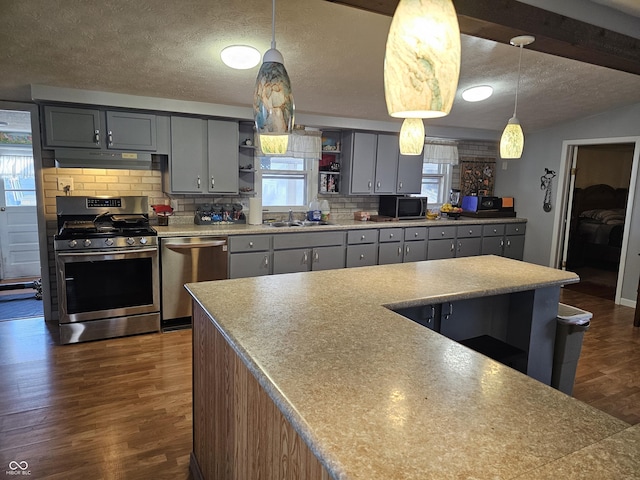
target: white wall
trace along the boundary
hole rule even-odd
[[[557,180],[553,185],[553,210],[547,214],[542,208],[545,193],[540,188],[540,179],[545,167],[559,172],[563,150],[563,142],[577,140],[629,137],[640,137],[640,104],[610,110],[594,116],[558,125],[548,129],[532,133],[526,133],[526,119],[521,119],[525,133],[525,149],[521,159],[508,161],[507,170],[502,170],[499,162],[496,174],[496,196],[515,196],[517,215],[528,219],[524,260],[543,265],[551,265],[555,210],[561,200]],[[640,176],[634,185],[630,185],[630,191],[636,192],[631,215],[630,232],[622,290],[623,303],[628,304],[635,301],[640,269]]]

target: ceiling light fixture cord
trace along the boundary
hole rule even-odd
[[[518,95],[520,82],[521,72],[521,64],[522,52],[524,44],[520,42],[519,64],[518,69],[518,73],[516,90],[515,99],[514,112],[513,116],[517,118],[517,111]]]
[[[276,48],[275,33],[275,16],[276,0],[272,0],[272,35],[271,48],[274,49]]]

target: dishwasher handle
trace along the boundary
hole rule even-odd
[[[179,243],[165,242],[164,245],[165,247],[176,250],[183,249],[203,248],[224,246],[227,244],[227,240],[214,240],[210,241],[197,243]]]

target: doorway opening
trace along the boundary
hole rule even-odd
[[[561,166],[560,193],[564,207],[556,217],[557,243],[555,265],[577,273],[581,279],[580,283],[564,287],[621,304],[621,296],[633,203],[634,193],[630,186],[635,184],[638,166],[638,138],[616,138],[565,142],[565,155]]]
[[[0,320],[19,318],[31,318],[35,316],[43,316],[41,273],[37,210],[36,175],[32,140],[31,115],[30,111],[8,110],[0,110]]]

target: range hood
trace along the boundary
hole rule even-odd
[[[116,169],[132,169],[136,170],[151,169],[152,157],[150,153],[142,152],[122,152],[98,150],[80,149],[68,149],[55,149],[54,151],[56,166],[67,168],[93,168]]]

